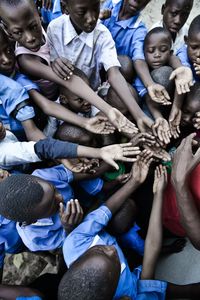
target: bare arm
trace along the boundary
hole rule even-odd
[[[37,128],[37,127],[32,119],[31,119],[21,122],[23,127],[28,141],[38,141],[38,140],[46,138],[46,137],[41,130]]]
[[[178,148],[174,156],[172,171],[172,183],[174,187],[176,193],[176,197],[178,208],[180,215],[181,222],[186,232],[189,239],[196,249],[200,250],[200,238],[199,234],[200,230],[200,215],[195,205],[193,197],[190,191],[189,192],[188,181],[189,177],[193,169],[199,164],[200,160],[200,147],[194,155],[192,151],[193,138],[197,135],[196,134],[192,134],[185,138],[182,142]]]
[[[141,279],[154,279],[155,268],[162,246],[162,211],[163,195],[167,182],[167,173],[166,168],[161,165],[156,168],[155,172],[154,187],[153,185],[154,197],[153,204],[150,218],[148,230],[147,235],[145,242],[145,249],[143,261],[143,267],[142,272]]]
[[[35,295],[42,297],[43,300],[42,294],[38,291],[36,291],[36,290],[21,286],[1,285],[0,285],[0,298],[4,299],[5,300],[14,300],[18,297],[22,296],[23,295],[24,297],[37,296]]]

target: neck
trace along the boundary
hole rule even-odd
[[[75,25],[75,24],[72,20],[70,16],[70,20],[77,34],[80,35],[83,31]]]

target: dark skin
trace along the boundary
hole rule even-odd
[[[18,297],[22,296],[23,295],[24,297],[39,296],[43,299],[44,299],[42,294],[40,292],[33,289],[21,286],[2,285],[0,285],[0,286],[0,297],[5,300],[14,300]]]
[[[200,77],[200,33],[198,32],[191,32],[190,30],[190,33],[188,37],[186,35],[185,40],[185,41],[187,45],[187,50],[188,56],[190,60],[191,64],[192,63],[196,73],[197,77]]]
[[[175,40],[177,35],[177,34],[184,25],[186,22],[188,18],[193,5],[193,1],[189,0],[178,0],[174,1],[170,1],[169,5],[164,4],[161,11],[163,16],[163,22],[165,26],[170,32],[172,36],[173,40]]]

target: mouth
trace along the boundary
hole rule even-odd
[[[30,51],[35,52],[39,51],[39,50],[41,46],[39,45],[34,46],[36,47],[30,47],[32,48],[28,47],[30,48],[27,47]]]
[[[179,27],[171,27],[170,30],[170,32],[177,33],[179,31]]]

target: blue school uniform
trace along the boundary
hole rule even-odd
[[[16,228],[16,222],[12,221],[9,220],[0,215],[0,268],[2,268],[4,263],[5,253],[19,253],[23,246],[23,244],[19,235]]]
[[[127,262],[122,251],[118,245],[115,238],[108,234],[104,229],[112,217],[112,214],[108,207],[104,205],[87,215],[81,224],[74,230],[69,234],[64,243],[63,248],[63,252],[65,261],[68,267],[74,262],[90,248],[96,245],[100,245],[113,246],[116,248],[119,258],[121,266],[121,272],[118,283],[117,289],[113,299],[118,299],[123,296],[127,296],[135,300],[142,300],[146,299],[151,300],[151,299],[164,300],[165,298],[167,283],[163,281],[155,280],[140,280],[141,267],[135,269],[133,273],[130,270]]]
[[[38,296],[25,296],[27,297],[19,296],[21,297],[17,297],[16,300],[42,300],[42,298]]]
[[[22,239],[25,245],[32,251],[44,251],[53,250],[62,246],[64,241],[66,237],[66,233],[61,224],[59,213],[57,213],[51,217],[38,220],[36,223],[23,227],[21,227],[17,222],[17,228],[18,232]],[[70,199],[74,198],[74,194],[73,190],[70,185],[73,179],[73,173],[62,165],[59,165],[52,168],[40,169],[35,170],[32,175],[39,177],[49,182],[55,186],[58,191],[63,197],[64,202],[67,203]],[[85,186],[87,186],[87,192],[96,193],[99,191],[100,183],[95,189],[91,181],[85,181]],[[81,182],[83,188],[84,186],[84,182]]]
[[[29,119],[34,118],[35,114],[34,110],[32,106],[26,105],[19,109],[16,114],[15,118],[12,117],[12,113],[14,112],[18,105],[19,105],[24,101],[29,99],[28,91],[32,89],[38,89],[36,85],[29,80],[24,74],[16,73],[14,77],[10,78],[1,74],[0,75],[0,118],[5,126],[7,126],[12,131],[19,137],[23,130],[21,123],[22,122]]]
[[[144,23],[141,20],[139,12],[137,15],[130,18],[126,20],[118,20],[119,13],[124,0],[120,0],[117,4],[114,4],[112,0],[107,0],[103,6],[106,10],[107,8],[112,10],[111,17],[101,22],[108,28],[111,33],[116,45],[117,53],[119,55],[126,55],[130,57],[134,61],[139,59],[144,60],[144,56],[143,47],[144,39],[147,33],[147,30]]]
[[[183,65],[188,67],[191,68],[193,75],[193,79],[195,82],[199,82],[200,81],[200,77],[197,76],[194,69],[193,65],[190,60],[188,56],[187,50],[187,46],[185,44],[184,46],[180,48],[177,52],[177,55],[181,61],[181,62]]]
[[[41,11],[42,19],[44,23],[48,25],[52,20],[57,18],[62,15],[61,6],[60,0],[53,0],[52,3],[52,8],[48,10],[46,8],[42,8]]]

